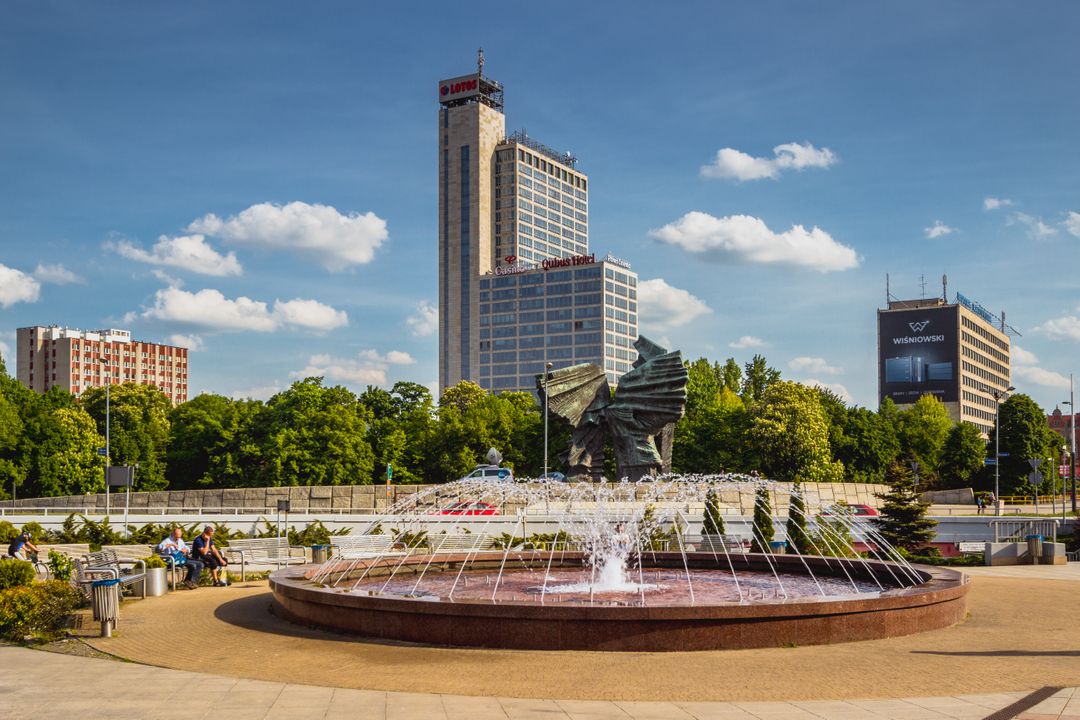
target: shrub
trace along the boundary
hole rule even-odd
[[[725,525],[722,514],[721,505],[720,494],[718,490],[714,488],[709,490],[706,494],[702,533],[706,535],[723,535],[726,531]]]
[[[50,550],[48,557],[48,567],[53,578],[59,580],[67,582],[70,581],[74,573],[74,565],[71,559],[67,556],[54,550]]]
[[[0,636],[17,641],[30,637],[41,639],[51,639],[59,634],[66,617],[84,602],[83,594],[68,583],[57,579],[14,587],[0,591]]]
[[[0,543],[9,544],[18,536],[19,532],[12,523],[6,520],[0,521]]]
[[[144,559],[146,569],[157,568],[165,568],[168,566],[162,557],[156,555],[152,555]]]
[[[8,559],[4,560],[0,560],[0,590],[5,590],[9,588],[28,585],[32,583],[35,578],[35,572],[33,564],[26,561],[15,559]]]

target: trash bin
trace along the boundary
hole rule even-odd
[[[771,554],[786,554],[786,547],[787,543],[784,541],[772,541],[769,543]]]
[[[119,613],[120,591],[120,579],[106,579],[91,582],[92,593],[93,619],[101,622],[101,637],[111,637],[111,632],[117,621]]]
[[[146,568],[146,576],[144,580],[146,595],[153,597],[163,596],[167,591],[168,586],[167,579],[167,568],[155,568]]]
[[[1043,535],[1029,535],[1025,537],[1028,546],[1028,550],[1031,560],[1031,564],[1035,565],[1039,564],[1039,559],[1042,554],[1042,549]]]
[[[328,560],[329,550],[329,545],[314,545],[312,548],[312,562],[315,564],[320,564],[324,563]]]

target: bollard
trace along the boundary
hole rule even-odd
[[[1042,553],[1042,549],[1043,535],[1028,535],[1025,539],[1027,542],[1028,548],[1028,552],[1031,558],[1031,565],[1039,565],[1039,559]]]
[[[119,610],[120,579],[106,579],[92,582],[93,619],[101,622],[101,637],[111,637],[111,633],[117,622]]]

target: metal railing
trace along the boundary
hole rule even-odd
[[[196,507],[159,507],[130,507],[127,512],[131,515],[140,515],[163,516],[183,514],[240,516],[241,515],[264,515],[277,513],[276,507],[257,507],[253,508],[200,506]],[[96,506],[38,507],[18,506],[16,507],[0,507],[0,518],[26,515],[59,516],[77,515],[102,516],[106,514],[104,509]],[[290,511],[289,516],[318,515],[372,515],[385,513],[385,508],[297,508]],[[108,515],[123,515],[123,508],[112,508]]]
[[[992,520],[990,524],[994,534],[994,542],[1000,542],[1011,541],[1016,542],[1023,541],[1028,535],[1040,535],[1056,543],[1056,532],[1060,521],[1056,519],[1033,518],[1027,519]]]

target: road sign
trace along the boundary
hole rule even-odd
[[[996,459],[992,458],[988,458],[984,460],[984,465],[991,466],[996,465],[997,463]]]
[[[996,454],[1001,457],[1009,457],[1011,453],[1007,452],[1000,452]]]
[[[1037,470],[1033,470],[1027,477],[1028,481],[1031,485],[1036,486],[1040,485],[1043,481],[1043,475]]]
[[[1069,477],[1069,466],[1064,464],[1058,466],[1058,475],[1061,477]]]
[[[1043,461],[1043,458],[1035,458],[1033,459],[1028,459],[1027,461],[1032,470],[1037,470]]]
[[[97,455],[105,457],[108,453],[107,449],[102,447],[97,449]]]

